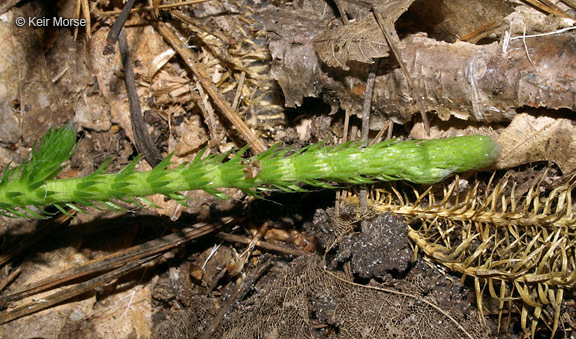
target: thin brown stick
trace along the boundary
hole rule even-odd
[[[358,126],[356,124],[352,124],[351,128],[350,129],[348,139],[351,140],[356,140],[357,137],[358,139]]]
[[[131,10],[136,0],[128,0],[125,4],[119,15],[114,22],[107,36],[107,44],[111,45],[115,44],[119,37],[122,31],[127,20]]]
[[[498,23],[494,22],[485,25],[465,35],[460,38],[461,41],[466,41],[471,43],[475,43],[486,36],[492,32],[497,28],[498,28]]]
[[[533,0],[523,0],[526,2],[540,10],[550,14],[565,18],[573,19],[575,18],[570,16],[555,5],[549,2],[550,1],[540,0],[541,1]]]
[[[369,72],[366,84],[364,95],[363,111],[362,120],[361,137],[362,145],[364,146],[368,145],[370,118],[371,105],[376,74],[379,63],[378,59],[375,63],[374,68]],[[367,213],[368,209],[367,196],[367,190],[366,185],[363,185],[360,190],[359,194],[360,202],[360,210],[362,214]]]
[[[254,272],[247,277],[237,289],[233,295],[227,300],[199,338],[206,339],[213,338],[215,333],[226,314],[232,310],[237,301],[243,298],[250,289],[251,289],[262,274],[272,266],[272,263],[267,255],[264,258]]]
[[[245,80],[246,72],[242,71],[240,74],[240,78],[238,81],[238,83],[234,99],[232,105],[232,110],[237,111],[240,100],[241,94],[242,96],[242,91],[244,84]]]
[[[350,114],[347,109],[345,113],[345,114],[343,130],[343,136],[341,144],[342,143],[346,143],[348,140],[348,134],[350,119]],[[335,201],[335,212],[336,216],[340,216],[340,202],[344,199],[345,195],[345,190],[339,190],[336,192]]]
[[[256,245],[268,230],[268,222],[264,222],[249,242],[247,247],[237,258],[232,260],[227,264],[226,268],[227,274],[233,277],[239,275],[243,271],[244,267],[251,255]]]
[[[82,11],[83,17],[86,21],[86,25],[85,29],[86,35],[90,40],[91,36],[91,31],[92,27],[90,11],[90,7],[88,1],[89,0],[76,0],[81,2],[77,2],[76,7],[77,7],[76,12],[76,18],[80,18],[80,11]],[[78,35],[79,27],[77,26],[75,27],[74,28],[74,40],[76,40]]]
[[[170,4],[165,4],[157,6],[157,9],[168,9],[173,8],[182,7],[195,4],[206,2],[212,0],[191,0]],[[145,6],[143,7],[139,7],[131,9],[129,13],[134,13],[148,11],[152,11],[156,10],[155,6]],[[122,10],[114,10],[112,11],[96,11],[96,16],[109,16],[121,14]]]
[[[179,54],[211,98],[224,116],[237,128],[239,132],[251,147],[256,154],[264,152],[267,148],[263,141],[257,137],[232,108],[226,100],[218,91],[204,71],[196,65],[196,57],[178,38],[171,28],[161,22],[155,21],[154,25],[156,29],[163,37]]]
[[[147,129],[142,113],[136,86],[135,78],[130,58],[125,30],[122,29],[118,38],[118,43],[124,70],[124,78],[129,101],[130,118],[134,135],[134,140],[136,147],[150,165],[154,167],[162,161],[163,157],[153,140]]]
[[[74,297],[81,295],[107,283],[112,280],[138,269],[141,265],[156,258],[161,255],[156,253],[156,255],[149,257],[127,264],[122,267],[100,276],[61,291],[55,293],[42,299],[28,303],[6,312],[0,313],[0,324],[2,324],[40,311],[61,303]]]
[[[298,256],[310,255],[311,253],[304,250],[280,245],[265,241],[258,241],[255,245],[256,247],[285,254],[287,255]],[[248,237],[230,234],[228,233],[220,232],[215,235],[219,238],[225,240],[229,242],[237,242],[245,244],[249,244],[252,240]]]
[[[210,146],[218,146],[221,140],[221,135],[222,137],[225,135],[218,133],[218,127],[216,126],[220,126],[217,121],[215,115],[216,115],[207,95],[201,86],[196,86],[199,95],[197,99],[197,103],[205,120],[205,122],[208,127],[210,134],[211,138],[210,143],[209,141]]]
[[[4,290],[21,272],[21,268],[19,267],[10,274],[5,280],[0,283],[0,291]]]
[[[576,1],[572,0],[560,0],[564,3],[573,9],[576,9]]]
[[[378,24],[383,33],[386,40],[391,50],[399,64],[406,78],[406,80],[411,92],[417,103],[422,119],[423,124],[427,135],[429,135],[430,129],[429,122],[422,103],[422,98],[417,87],[414,84],[414,82],[410,73],[402,58],[401,53],[397,46],[399,45],[400,41],[398,36],[394,28],[394,24],[384,19],[378,9],[373,6],[372,10]]]
[[[373,145],[382,141],[384,133],[387,131],[390,132],[390,128],[392,125],[393,124],[391,120],[388,120],[375,137],[370,143],[370,145]],[[391,138],[389,137],[387,137],[387,140]]]
[[[346,25],[350,22],[346,13],[346,9],[344,4],[343,4],[341,0],[334,0],[335,3],[342,19],[343,23]]]
[[[96,273],[117,268],[130,262],[166,251],[197,238],[215,231],[224,225],[233,221],[235,219],[227,219],[218,224],[212,224],[200,223],[193,226],[168,235],[159,239],[152,240],[146,243],[131,247],[104,257],[96,259],[79,266],[69,269],[37,282],[22,289],[0,298],[0,302],[13,302],[32,295],[46,291],[69,281],[75,280]]]
[[[362,122],[361,133],[361,140],[363,145],[367,145],[369,135],[370,119],[371,105],[376,74],[379,63],[379,61],[377,60],[373,69],[369,72],[366,84],[364,95]]]

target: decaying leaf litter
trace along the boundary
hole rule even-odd
[[[314,213],[315,207],[330,207],[331,192],[313,192],[300,196],[271,195],[264,201],[248,202],[237,192],[228,192],[236,200],[223,202],[197,192],[188,192],[190,209],[156,197],[157,213],[201,226],[239,203],[248,209],[245,221],[235,221],[241,235],[234,246],[208,237],[155,261],[149,268],[91,290],[84,298],[2,325],[10,334],[74,336],[105,333],[171,336],[167,329],[195,336],[215,334],[282,337],[286,333],[331,336],[412,336],[425,333],[482,337],[495,319],[501,333],[523,332],[544,335],[557,325],[557,332],[571,333],[573,259],[570,226],[571,215],[573,125],[571,115],[574,108],[571,31],[573,9],[565,3],[460,1],[438,4],[432,1],[399,2],[386,20],[395,24],[400,55],[413,82],[411,86],[392,54],[382,59],[376,77],[370,119],[375,134],[389,119],[404,126],[395,128],[393,136],[438,137],[459,134],[489,134],[501,142],[502,156],[492,169],[501,169],[488,186],[492,172],[463,177],[429,189],[399,185],[371,190],[372,214],[359,216],[354,209]],[[183,41],[215,88],[264,142],[303,145],[321,140],[336,144],[347,133],[344,109],[350,117],[350,139],[356,139],[367,75],[372,66],[362,63],[389,53],[387,41],[371,14],[393,4],[308,1],[296,4],[278,3],[223,4],[216,1],[161,10],[174,12],[167,24]],[[102,55],[110,24],[114,21],[103,4],[79,1],[79,15],[91,15],[91,40],[74,40],[70,31],[46,32],[40,37],[11,26],[14,20],[3,21],[6,36],[14,42],[4,53],[17,63],[18,73],[6,65],[5,79],[3,143],[31,146],[42,126],[61,125],[73,116],[85,134],[68,174],[91,173],[111,154],[121,154],[114,159],[119,169],[134,150],[134,140],[118,54]],[[215,154],[244,144],[204,89],[165,39],[152,28],[155,18],[145,11],[129,16],[126,29],[142,111],[157,146],[164,152],[177,152],[176,162],[186,161],[206,145]],[[71,221],[80,227],[65,228],[68,236],[59,243],[36,240],[41,250],[28,249],[22,258],[4,266],[6,277],[13,269],[22,271],[7,288],[8,296],[19,287],[112,252],[145,245],[177,225],[128,221],[114,243],[81,234],[112,226],[110,221],[86,223],[90,219],[120,220],[90,212]],[[342,279],[359,282],[366,287],[338,283],[316,258],[298,261],[281,269],[278,257],[266,272],[259,268],[267,255],[245,250],[261,239],[270,254],[288,253],[286,243],[313,251]],[[26,236],[32,227],[7,219],[8,244],[32,244]],[[37,3],[4,12],[7,17],[42,14]],[[418,122],[417,94],[431,121],[428,132]],[[3,158],[19,163],[27,149],[7,147]],[[449,278],[465,285],[453,285],[437,274],[436,263],[457,273]],[[453,216],[481,211],[495,220],[458,219]],[[480,300],[487,324],[479,323],[472,300]],[[389,220],[380,210],[405,213],[406,220]],[[439,220],[415,210],[436,208],[443,215]],[[516,216],[530,225],[509,222],[502,228],[497,221]],[[431,264],[408,255],[417,246]],[[45,56],[38,55],[31,42],[44,42]],[[366,308],[373,299],[384,300],[378,309]],[[398,323],[383,320],[394,309]],[[50,299],[50,291],[26,297]],[[356,39],[361,31],[374,32],[368,38]],[[279,307],[263,321],[270,304]],[[48,107],[37,93],[51,96]],[[244,277],[226,275],[225,266]],[[336,64],[325,58],[331,47]],[[501,266],[515,273],[495,273]],[[33,76],[44,80],[32,82],[22,82]],[[462,309],[449,309],[456,299]],[[336,8],[345,9],[346,21]],[[28,325],[33,318],[38,330]],[[324,206],[315,205],[321,196]]]

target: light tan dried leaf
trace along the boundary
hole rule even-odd
[[[89,50],[90,56],[89,61],[93,76],[97,78],[100,84],[113,84],[111,85],[101,86],[102,95],[110,106],[111,112],[111,121],[117,123],[127,134],[129,138],[133,140],[132,124],[129,115],[129,107],[125,92],[125,86],[122,80],[117,77],[119,73],[123,72],[123,68],[120,62],[120,54],[118,50],[112,55],[103,55],[102,51],[107,44],[106,36],[109,32],[103,28],[94,33],[90,41]],[[170,49],[160,35],[156,33],[151,26],[145,27],[131,27],[125,30],[130,48],[130,56],[134,66],[134,71],[140,83],[150,80],[150,87],[138,86],[140,97],[149,97],[150,88],[166,88],[166,81],[163,86],[155,86],[161,79],[155,78],[151,80],[147,77],[157,65],[159,56]],[[163,92],[155,97],[157,102],[162,100],[170,92]],[[143,110],[148,109],[146,101],[141,100]],[[174,89],[169,87],[170,91]]]
[[[140,286],[124,291],[118,291],[95,305],[94,310],[94,314],[89,318],[85,319],[85,321],[93,324],[96,334],[103,338],[107,337],[126,338],[130,337],[141,338],[149,338],[151,334],[151,290],[149,286]]]
[[[494,166],[499,169],[512,167],[536,161],[552,161],[557,164],[564,173],[568,173],[576,169],[576,158],[573,157],[576,152],[576,126],[574,126],[572,120],[560,117],[542,116],[535,116],[524,113],[516,116],[505,130],[500,135],[497,141],[502,146],[502,150],[500,158]]]
[[[64,100],[56,91],[57,82],[53,82],[55,68],[60,72],[67,66],[73,65],[73,61],[52,58],[57,52],[51,51],[46,55],[42,50],[43,46],[37,30],[27,23],[20,27],[16,25],[17,18],[30,18],[39,16],[39,12],[33,6],[23,5],[22,7],[14,8],[0,17],[0,38],[3,44],[0,53],[0,140],[4,143],[17,143],[21,137],[25,144],[31,145],[38,135],[50,126],[59,126],[65,124],[74,113],[66,106],[68,100]],[[66,34],[62,33],[59,42],[65,41]],[[48,57],[53,63],[48,67]]]
[[[345,64],[349,61],[357,61],[367,63],[373,63],[373,59],[388,56],[389,48],[387,41],[376,21],[373,15],[370,14],[356,22],[327,31],[316,41],[315,46],[316,50],[323,62],[332,67],[339,67],[345,70],[349,70],[349,67]],[[393,24],[408,8],[415,0],[385,0],[374,3],[374,8],[386,17],[384,19]]]
[[[346,63],[349,61],[357,61],[367,63],[373,63],[373,58],[388,57],[389,47],[384,36],[381,32],[373,16],[370,15],[357,22],[326,31],[315,43],[316,50],[323,62],[332,67],[339,67],[345,70],[350,70]]]
[[[496,140],[499,134],[489,125],[475,122],[457,119],[452,119],[447,121],[442,121],[436,120],[430,129],[429,134],[427,134],[422,124],[416,123],[411,129],[409,137],[412,139],[439,139],[457,136],[474,135],[484,135],[489,136]]]
[[[98,301],[95,294],[75,301],[61,304],[44,311],[21,318],[15,320],[0,326],[0,336],[4,338],[54,338],[59,336],[69,319],[77,317],[90,317],[93,313],[94,304]],[[57,274],[69,268],[84,264],[88,258],[75,247],[65,247],[39,254],[33,260],[25,261],[21,266],[22,272],[13,285],[21,287],[37,282]],[[54,293],[54,291],[47,291],[27,297],[21,300],[21,304],[37,303],[42,301],[46,297]]]

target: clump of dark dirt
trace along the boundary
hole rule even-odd
[[[334,261],[343,262],[350,261],[352,272],[362,278],[383,278],[391,272],[401,273],[407,270],[412,261],[413,254],[408,241],[407,232],[407,225],[398,217],[388,213],[377,216],[374,220],[369,221],[362,221],[362,231],[358,233],[354,233],[346,236],[339,245],[339,249]]]
[[[362,278],[377,278],[384,279],[390,275],[403,275],[413,262],[413,253],[407,235],[408,226],[398,217],[388,213],[377,216],[371,220],[355,216],[355,210],[348,208],[344,208],[339,216],[335,216],[334,209],[317,210],[312,223],[305,225],[307,232],[317,237],[320,244],[325,248],[336,248],[336,254],[332,256],[331,266],[336,267],[340,264],[349,262],[351,266],[351,272]]]

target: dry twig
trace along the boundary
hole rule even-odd
[[[154,22],[154,25],[157,30],[164,38],[178,53],[196,77],[204,89],[209,95],[224,116],[237,128],[239,132],[256,153],[261,153],[267,149],[262,140],[256,136],[232,108],[226,100],[218,91],[204,71],[196,65],[196,58],[192,52],[181,42],[171,28],[161,22]]]

